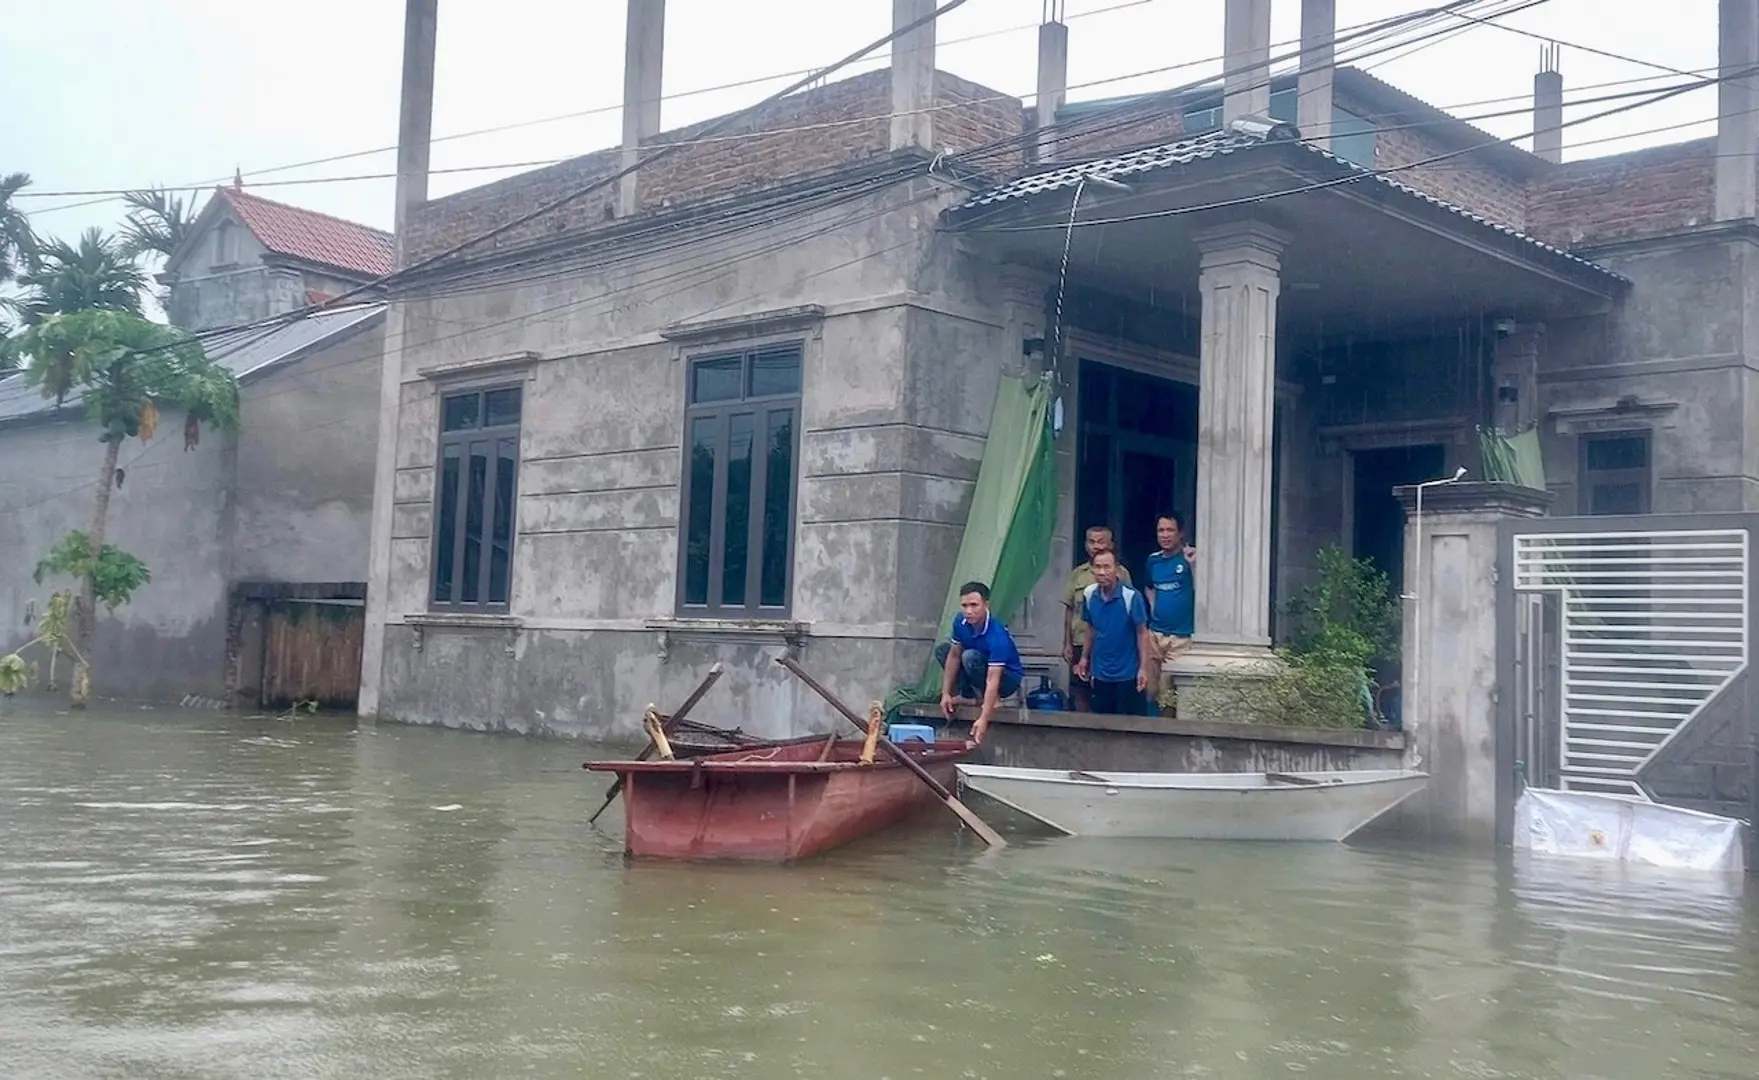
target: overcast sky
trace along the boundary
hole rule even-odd
[[[0,0],[0,99],[9,103],[0,135],[0,172],[28,171],[40,192],[216,183],[242,168],[247,188],[268,196],[388,228],[393,188],[387,179],[308,180],[381,174],[393,169],[403,3],[397,0]],[[491,134],[440,141],[432,155],[435,170],[552,161],[618,142],[624,0],[440,0],[435,135],[523,125]],[[1528,33],[1460,22],[1461,31],[1412,52],[1413,45],[1361,59],[1358,63],[1425,100],[1469,117],[1526,108],[1543,36],[1560,42],[1567,101],[1681,82],[1672,71],[1709,72],[1716,64],[1716,0],[1547,0],[1497,22]],[[662,119],[669,128],[759,101],[802,69],[821,67],[890,30],[889,0],[669,0]],[[1072,101],[1169,88],[1220,71],[1223,0],[1067,0]],[[1035,32],[1042,0],[971,0],[940,27],[939,67],[1000,91],[1029,98],[1035,83]],[[1709,135],[1717,96],[1708,88],[1564,131],[1567,160]],[[23,199],[41,233],[70,236],[88,225],[115,226],[121,204],[77,195]],[[1340,28],[1436,5],[1437,0],[1337,0]],[[522,169],[437,174],[430,189],[438,196]],[[1298,36],[1299,0],[1275,0],[1274,40],[1287,43]],[[1532,130],[1529,117],[1514,115],[1479,120],[1491,133],[1511,137]],[[1569,120],[1625,104],[1623,99],[1571,107]],[[297,168],[285,166],[364,151],[355,157]],[[851,71],[884,66],[885,51]]]

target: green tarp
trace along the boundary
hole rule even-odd
[[[1510,436],[1494,428],[1480,428],[1479,432],[1486,479],[1491,481],[1511,483],[1540,490],[1546,489],[1538,427],[1531,427],[1517,435]]]
[[[999,381],[986,444],[961,543],[942,606],[937,641],[945,639],[958,608],[958,587],[969,580],[985,581],[991,589],[991,608],[1004,623],[1013,619],[1047,567],[1056,515],[1057,477],[1050,414],[1053,392],[1045,379],[1003,376]],[[938,701],[942,682],[941,669],[934,664],[931,647],[919,683],[896,690],[886,704],[888,716],[907,703]]]

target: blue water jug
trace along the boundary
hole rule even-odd
[[[1051,686],[1048,676],[1041,676],[1039,687],[1026,695],[1026,702],[1028,709],[1036,711],[1066,711],[1066,699],[1062,689]]]

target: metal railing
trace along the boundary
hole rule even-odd
[[[1562,618],[1558,638],[1561,674],[1558,699],[1548,712],[1559,718],[1557,772],[1560,788],[1648,797],[1637,776],[1748,666],[1750,600],[1748,534],[1745,528],[1516,534],[1513,539],[1514,591],[1522,594],[1557,594]]]

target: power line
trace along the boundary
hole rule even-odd
[[[715,137],[676,140],[675,145],[688,146],[733,141],[881,121],[893,116],[965,108],[973,104],[1035,100],[1035,91],[1017,95],[1001,94],[900,113],[891,112],[844,120]],[[38,190],[27,189],[16,194],[18,198],[94,198],[90,201],[29,211],[36,215],[103,203],[155,184],[130,187]],[[436,138],[433,143],[480,136],[558,121],[621,110],[620,104],[526,121],[514,122]],[[614,148],[567,157],[431,169],[430,176],[511,169],[542,168]],[[1225,60],[1225,56],[1210,57],[1070,85],[1065,91],[1086,89],[1158,74],[1162,74]],[[661,97],[666,100],[771,82],[791,74],[811,76],[800,87],[823,78],[835,67],[769,75]],[[251,187],[298,186],[395,179],[395,172],[256,182]],[[246,176],[259,176],[394,151],[394,146],[346,153],[242,173]],[[1428,21],[1456,6],[1452,4],[1382,20],[1376,20],[1344,28],[1379,30],[1397,22],[1419,16]],[[1032,28],[1039,24],[1024,25],[983,32],[943,43],[938,48]],[[198,193],[233,177],[220,177],[197,183],[159,187],[167,192]],[[1146,4],[1154,0],[1132,0],[1068,17],[1068,21]],[[1527,0],[1520,7],[1536,6],[1549,0]],[[1299,39],[1292,39],[1275,45],[1299,45]],[[1469,5],[1490,0],[1465,0]],[[1283,59],[1299,56],[1298,50]],[[795,92],[789,88],[780,97]],[[1501,17],[1500,12],[1485,17]]]
[[[396,152],[396,145],[353,151],[162,188],[171,192],[200,192],[240,175],[248,178]],[[431,144],[456,141],[622,111],[623,102],[576,111],[486,127],[432,138]],[[808,75],[823,78],[821,69],[805,68],[767,74],[706,87],[665,94],[656,99],[640,99],[640,104],[662,103],[774,82],[780,79]],[[94,189],[88,192],[36,193],[36,197],[94,195],[102,198],[33,210],[29,214],[47,214],[106,203],[138,188]],[[937,50],[1037,28],[1039,22],[993,29],[937,43]],[[1142,6],[1155,0],[1126,0],[1112,5],[1068,16],[1066,22]],[[513,163],[503,166],[481,166],[456,169],[430,170],[430,174],[486,169],[529,167],[557,162],[553,160],[540,163]],[[341,179],[394,179],[393,173]],[[324,177],[299,183],[327,182]],[[251,186],[271,186],[271,181]]]
[[[964,109],[981,104],[1024,102],[1036,98],[1035,94],[999,94],[927,106],[920,109],[879,113],[856,117],[722,135],[703,135],[669,140],[663,145],[681,148],[729,143],[794,134],[806,133],[887,121],[893,117],[927,114]],[[609,148],[582,155],[554,158],[429,169],[429,175],[446,175],[514,169],[537,169],[616,150]],[[1099,87],[1140,78],[1183,70],[1225,60],[1226,56],[1213,56],[1176,64],[1141,70],[1069,85],[1065,92]],[[26,189],[16,193],[15,198],[44,198],[103,197],[89,206],[142,189],[138,187],[34,190]],[[390,180],[396,178],[396,172],[379,172],[252,183],[253,188],[317,185]],[[259,175],[379,153],[384,150],[372,150],[335,156],[243,175]],[[162,188],[169,192],[198,193],[219,180],[201,184]],[[459,138],[523,126],[517,123],[452,137]],[[814,82],[832,69],[808,69]],[[1521,8],[1535,6],[1550,0],[1521,0]],[[1134,0],[1129,4],[1099,10],[1108,11],[1151,1]],[[597,112],[616,110],[622,106],[612,106],[588,111]],[[41,209],[32,213],[47,213],[70,207]],[[1379,21],[1358,25],[1379,29]],[[775,75],[753,81],[762,82],[774,81]],[[1467,0],[1471,3],[1482,3],[1490,0]],[[767,101],[749,108],[761,108]]]
[[[1370,169],[1354,166],[1351,174],[1333,179],[1295,186],[1287,189],[1185,207],[1112,217],[1029,225],[975,228],[970,231],[1001,232],[1030,232],[1126,223],[1171,217],[1263,203],[1275,199],[1359,182],[1363,180],[1426,167],[1498,144],[1532,136],[1533,131],[1507,139],[1496,138],[1401,165]],[[1659,91],[1648,100],[1619,106],[1590,116],[1566,121],[1553,129],[1567,128],[1658,103],[1671,97],[1728,79],[1747,78],[1759,72],[1759,64],[1741,71],[1695,85]]]

